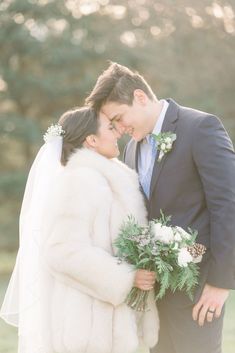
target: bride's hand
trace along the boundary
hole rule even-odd
[[[146,290],[147,291],[153,289],[153,288],[156,278],[155,274],[156,273],[145,270],[137,270],[136,273],[134,282],[134,286],[142,290]]]

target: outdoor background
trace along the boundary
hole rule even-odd
[[[235,0],[222,1],[194,0],[165,0],[161,1],[145,0],[114,1],[104,0],[0,0],[0,305],[13,266],[18,245],[18,218],[26,177],[33,159],[42,141],[42,135],[47,127],[58,119],[63,112],[72,107],[82,105],[86,96],[92,88],[98,75],[108,66],[108,60],[116,61],[142,73],[150,84],[158,97],[173,97],[178,103],[213,113],[220,117],[234,142],[235,139]],[[224,353],[233,353],[235,344],[235,294],[230,296],[227,308],[224,335]],[[0,318],[0,353],[16,353],[16,330],[8,326]],[[123,141],[119,144],[123,149]]]

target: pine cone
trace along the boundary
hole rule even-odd
[[[196,243],[192,246],[188,246],[187,249],[193,258],[196,258],[203,255],[206,251],[206,247],[204,245],[197,243]]]

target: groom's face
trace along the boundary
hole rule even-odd
[[[132,105],[123,104],[115,102],[109,102],[103,105],[101,112],[105,114],[111,122],[112,122],[116,129],[121,135],[126,133],[128,134],[137,141],[141,140],[146,136],[148,132],[146,129],[145,119],[146,117],[146,110],[144,105],[136,99],[134,99]]]

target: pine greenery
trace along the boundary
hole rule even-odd
[[[147,226],[140,226],[133,217],[129,216],[127,220],[121,227],[119,235],[114,244],[117,250],[117,255],[120,261],[125,261],[133,265],[137,269],[143,269],[155,272],[157,281],[159,285],[158,290],[155,294],[156,300],[160,299],[165,295],[167,290],[174,292],[177,290],[183,291],[193,300],[193,291],[198,283],[199,272],[198,265],[193,261],[193,257],[184,264],[182,266],[179,261],[179,254],[181,249],[187,249],[194,246],[197,232],[190,229],[186,232],[178,227],[173,227],[169,226],[170,216],[165,216],[162,212],[160,219],[150,221]],[[148,292],[137,288],[133,288],[128,296],[126,301],[133,309],[140,310],[146,310]],[[159,224],[167,229],[171,228],[173,236],[172,240],[168,242],[159,240],[154,231],[154,224]]]

